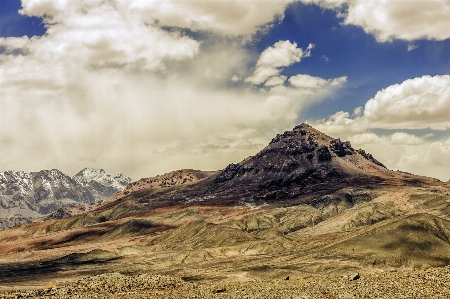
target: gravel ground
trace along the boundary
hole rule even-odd
[[[144,274],[136,276],[128,276],[117,273],[104,274],[85,278],[60,288],[45,289],[30,291],[21,291],[6,293],[0,293],[0,298],[173,298],[240,298],[244,299],[295,298],[327,299],[344,298],[450,298],[450,267],[408,271],[388,272],[365,276],[350,282],[347,277],[321,278],[315,278],[295,280],[231,282],[186,282],[179,278]]]

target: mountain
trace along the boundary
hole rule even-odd
[[[183,185],[197,182],[201,180],[211,176],[217,173],[217,171],[205,171],[190,169],[182,169],[154,177],[144,178],[130,184],[118,194],[118,197],[122,197],[134,192],[142,190],[154,190],[161,189]]]
[[[293,198],[311,191],[317,192],[322,189],[330,188],[330,185],[343,184],[352,185],[362,180],[369,181],[383,177],[386,172],[385,166],[361,149],[357,150],[353,149],[350,143],[329,137],[306,124],[301,124],[292,130],[276,136],[268,146],[254,156],[248,158],[237,164],[230,164],[214,178],[214,182],[221,190],[245,188],[257,191],[265,197],[289,197]]]
[[[85,168],[81,171],[72,177],[73,180],[83,187],[89,190],[93,195],[96,201],[101,200],[107,199],[115,195],[119,191],[125,188],[131,181],[131,179],[120,173],[116,174],[108,174],[102,169]]]
[[[128,184],[125,188],[118,192],[116,190],[108,196],[112,199],[105,201],[99,201],[94,203],[63,206],[57,210],[45,216],[43,219],[47,220],[52,219],[60,219],[89,212],[115,201],[119,200],[131,193],[149,191],[153,191],[178,186],[194,183],[213,175],[217,173],[217,171],[205,171],[189,169],[182,169],[154,177],[144,178]],[[79,181],[85,186],[86,186],[98,191],[99,182],[91,180],[87,183],[85,177],[98,177],[92,173],[92,170],[84,170],[75,176],[77,181]],[[105,183],[105,179],[99,179],[106,185],[109,181],[110,175],[109,174]],[[125,184],[126,180],[121,174],[122,178],[121,181]],[[105,189],[104,185],[100,185],[101,189]],[[83,173],[84,175],[80,177]],[[116,195],[112,197],[115,193]]]
[[[121,174],[112,175],[108,174],[101,170],[86,168],[72,177],[69,176],[56,169],[28,173],[21,171],[7,171],[0,174],[0,229],[28,222],[32,219],[40,217],[64,206],[78,203],[87,204],[106,199],[113,196],[131,182],[131,179]]]
[[[219,205],[263,205],[269,203],[292,205],[314,200],[319,201],[318,197],[334,193],[342,188],[384,184],[415,184],[420,178],[416,176],[389,170],[370,154],[361,149],[354,149],[349,142],[344,142],[321,133],[307,124],[302,124],[297,126],[292,130],[276,136],[267,146],[254,156],[249,157],[238,163],[229,164],[225,169],[194,184],[187,185],[183,188],[169,188],[151,195],[147,192],[132,192],[127,195],[131,201],[145,203],[147,208],[151,208],[182,203],[197,203]]]
[[[276,280],[332,276],[339,277],[359,272],[363,278],[384,271],[446,266],[450,264],[450,185],[435,179],[388,169],[373,156],[361,149],[354,149],[350,143],[326,135],[304,123],[291,130],[275,136],[269,144],[256,154],[217,172],[205,172],[189,169],[179,170],[132,183],[109,200],[69,206],[58,210],[61,215],[0,231],[0,279],[5,286],[41,286],[47,283],[64,284],[88,275],[117,272],[134,277],[142,273],[176,276],[187,281]],[[81,186],[95,186],[91,181],[102,175],[99,171],[82,171],[75,183]]]

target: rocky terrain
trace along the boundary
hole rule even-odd
[[[394,271],[360,276],[359,273],[341,277],[331,277],[292,279],[265,280],[255,281],[223,281],[201,282],[185,281],[179,278],[157,275],[142,274],[131,276],[118,273],[104,274],[85,278],[60,288],[50,284],[37,291],[20,291],[4,293],[5,298],[69,298],[172,298],[237,298],[260,299],[269,298],[273,299],[298,298],[310,299],[365,298],[448,298],[450,294],[448,286],[450,282],[450,267],[426,269],[404,271]]]
[[[29,222],[34,219],[50,213],[66,205],[81,204],[88,204],[107,199],[113,196],[129,184],[131,179],[121,174],[111,175],[102,170],[87,168],[78,173],[74,176],[70,177],[58,170],[45,170],[37,172],[26,173],[22,171],[7,171],[0,174],[0,229],[17,225]]]
[[[47,219],[0,231],[0,288],[6,296],[42,296],[90,298],[95,295],[99,298],[153,297],[162,298],[375,298],[447,298],[449,294],[444,285],[448,283],[450,258],[450,184],[434,179],[387,169],[371,155],[360,149],[354,149],[351,144],[328,136],[307,125],[303,124],[274,138],[269,145],[257,154],[216,173],[203,173],[191,170],[181,170],[153,178],[143,179],[130,185],[111,199],[91,206],[82,213],[61,219]],[[347,276],[359,272],[361,279],[349,281]]]
[[[130,184],[124,189],[115,197],[121,198],[129,194],[137,191],[146,190],[150,191],[183,185],[193,183],[199,181],[203,179],[211,176],[217,173],[217,171],[205,171],[189,169],[182,169],[154,177],[144,178]]]

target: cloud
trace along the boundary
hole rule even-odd
[[[111,4],[120,12],[131,12],[133,16],[150,24],[156,23],[162,26],[185,28],[198,31],[202,30],[231,35],[243,35],[252,34],[260,27],[283,17],[284,10],[291,1],[280,0],[267,2],[262,5],[257,1],[240,1],[236,0],[222,1],[178,1],[174,0],[158,1],[143,1],[137,0],[111,1],[107,2],[98,0],[88,1],[69,0],[61,1],[39,0],[22,0],[22,13],[31,16],[45,17],[57,22],[63,21],[64,15],[87,11],[101,7],[105,8]]]
[[[312,125],[318,130],[328,134],[338,135],[354,133],[359,133],[364,132],[368,129],[366,126],[362,127],[357,123],[364,123],[360,117],[351,118],[349,112],[339,111],[334,114],[328,117],[328,119],[322,119],[312,122]]]
[[[411,43],[409,43],[407,47],[407,50],[408,52],[418,48],[419,46],[415,44]]]
[[[238,75],[233,75],[231,79],[231,81],[236,82],[240,81],[242,78],[237,76]]]
[[[35,54],[36,60],[49,58],[53,65],[63,64],[68,65],[67,60],[93,68],[124,68],[146,70],[164,69],[166,61],[179,61],[192,58],[199,52],[199,42],[183,34],[179,31],[166,31],[153,24],[148,24],[142,16],[119,5],[114,5],[109,2],[93,1],[89,2],[81,1],[48,1],[28,0],[23,2],[23,13],[28,15],[43,16],[47,27],[47,35],[39,38],[32,38],[27,41],[22,39],[20,48],[25,49]],[[18,44],[16,39],[7,38],[0,42],[10,47]],[[65,61],[57,61],[62,57]]]
[[[371,144],[378,144],[383,143],[387,145],[420,145],[424,144],[423,137],[419,137],[415,135],[403,132],[395,132],[391,135],[380,136],[374,133],[370,132],[358,134],[347,137],[354,145],[361,146]]]
[[[420,137],[402,132],[394,132],[393,134],[381,136],[374,133],[363,133],[343,138],[350,141],[353,147],[357,148],[361,147],[366,151],[370,153],[387,167],[394,170],[400,170],[415,174],[425,175],[445,181],[450,178],[450,146],[446,146],[444,141],[440,140],[431,142],[425,140],[425,136]]]
[[[310,51],[314,46],[310,43],[305,51],[297,47],[297,43],[286,40],[287,41],[279,41],[272,46],[265,49],[261,54],[257,62],[253,75],[245,79],[245,81],[256,85],[264,83],[270,78],[274,76],[278,76],[283,67],[291,66],[294,63],[300,62],[302,58],[310,56]]]
[[[450,146],[444,144],[440,142],[433,142],[428,149],[426,154],[425,157],[426,161],[433,165],[438,166],[449,166],[450,164]]]
[[[356,108],[355,108],[353,112],[353,116],[357,117],[362,115],[362,112],[363,110],[361,106],[360,106]]]
[[[284,9],[285,2],[268,3],[263,6],[255,1],[229,1],[222,11],[208,12],[208,2],[194,4],[186,1],[74,1],[24,0],[22,14],[44,17],[47,31],[42,37],[0,38],[0,163],[2,171],[10,169],[32,171],[53,168],[72,174],[87,166],[103,168],[111,172],[122,172],[135,178],[146,177],[182,168],[221,169],[231,162],[236,162],[260,150],[275,134],[293,127],[304,107],[321,100],[341,85],[306,93],[286,84],[287,77],[279,74],[282,68],[308,55],[311,46],[304,51],[291,42],[281,42],[260,54],[261,64],[274,68],[277,74],[266,78],[267,87],[259,89],[250,88],[242,80],[252,71],[248,67],[254,59],[240,35],[254,32],[266,23],[275,20]],[[185,34],[183,28],[206,31],[211,34]]]
[[[425,129],[443,131],[439,134],[449,137],[447,131],[450,126],[450,75],[441,76],[425,76],[407,80],[399,84],[392,85],[379,91],[374,97],[366,102],[364,110],[356,108],[352,116],[349,112],[339,111],[327,118],[310,123],[319,130],[331,135],[350,140],[354,146],[364,147],[389,168],[394,169],[399,169],[413,173],[418,173],[439,178],[446,181],[450,177],[449,140],[427,141],[435,135],[431,133],[420,136],[404,132],[404,130],[421,130]],[[390,133],[386,135],[379,135],[369,131],[379,129]]]
[[[450,146],[447,146],[439,141],[427,143],[416,148],[414,151],[407,148],[395,164],[395,166],[411,173],[420,173],[432,177],[441,179],[443,181],[447,181],[450,177]]]
[[[351,140],[352,144],[356,146],[363,146],[369,144],[373,144],[385,142],[387,141],[386,138],[381,137],[374,133],[364,133],[355,135],[349,137],[349,140]]]
[[[315,122],[319,129],[326,131],[336,133],[355,132],[363,132],[369,129],[379,128],[380,129],[420,129],[447,130],[450,126],[450,121],[449,117],[450,109],[450,75],[443,75],[441,76],[424,76],[406,80],[399,84],[392,85],[377,92],[374,98],[367,101],[364,108],[363,115],[357,114],[352,118],[348,112],[340,111],[331,116],[327,119],[323,119]]]
[[[264,85],[270,87],[279,85],[283,85],[287,78],[286,76],[273,76],[266,81]]]
[[[437,40],[444,40],[450,37],[450,17],[450,2],[446,0],[435,0],[431,1],[425,0],[406,1],[366,0],[301,0],[305,3],[314,3],[323,7],[337,10],[339,16],[344,17],[343,24],[359,26],[366,32],[375,36],[378,41],[383,42],[399,39],[410,41],[422,39]]]
[[[366,103],[364,111],[364,117],[369,122],[371,127],[388,128],[428,128],[442,130],[450,128],[449,110],[450,104],[450,75],[444,75],[442,76],[425,76],[407,80],[400,84],[396,84],[380,91],[371,99]]]
[[[419,145],[424,143],[424,142],[421,138],[414,135],[403,132],[395,132],[390,138],[390,143],[396,145]]]
[[[290,77],[289,80],[290,84],[296,88],[307,89],[318,90],[331,87],[332,86],[338,86],[347,81],[347,77],[345,76],[333,79],[328,79],[328,80],[318,77],[316,77],[304,74],[301,74]]]

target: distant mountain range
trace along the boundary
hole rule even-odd
[[[74,204],[87,204],[110,198],[129,184],[132,180],[128,177],[120,173],[116,174],[108,174],[102,169],[86,168],[71,177],[55,169],[28,173],[21,171],[7,171],[0,174],[0,230],[9,227],[29,222],[33,219],[37,218],[56,210],[64,206]]]

